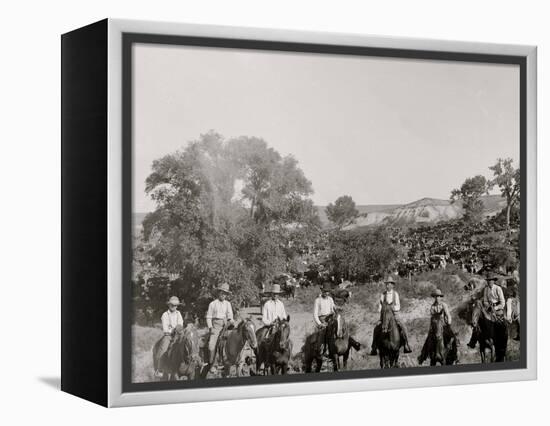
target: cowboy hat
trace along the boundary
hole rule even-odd
[[[285,284],[287,280],[287,276],[284,274],[279,274],[272,279],[272,283],[275,284]]]
[[[226,293],[228,294],[232,294],[232,293],[229,289],[229,284],[228,284],[224,282],[224,283],[219,284],[217,288],[216,289],[217,291],[221,291]]]
[[[431,294],[431,297],[435,297],[439,296],[440,297],[444,297],[444,295],[440,289],[438,289],[434,290]]]
[[[330,292],[332,290],[332,286],[330,282],[326,281],[328,282],[324,282],[322,286],[322,292]]]
[[[169,305],[177,306],[180,305],[180,301],[178,297],[174,296],[171,296],[167,303]]]
[[[486,281],[497,281],[499,280],[499,276],[498,275],[494,273],[491,273],[487,275]]]
[[[273,294],[278,294],[282,293],[281,288],[282,287],[278,284],[273,284],[270,291],[269,292]]]
[[[391,283],[395,285],[395,281],[392,276],[388,276],[384,282],[385,283]]]

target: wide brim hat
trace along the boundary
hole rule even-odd
[[[440,289],[438,289],[434,290],[431,294],[431,297],[435,297],[439,296],[440,297],[444,297],[444,295]]]
[[[330,282],[327,282],[323,283],[321,290],[324,292],[330,292],[332,290],[332,286]]]
[[[168,300],[167,305],[171,305],[176,306],[180,305],[181,303],[178,297],[174,296],[173,296]]]
[[[269,293],[274,294],[278,294],[282,293],[281,286],[278,284],[273,284],[270,290],[269,289]]]
[[[232,294],[232,293],[229,288],[229,284],[226,283],[222,283],[218,285],[216,289],[219,292],[223,292],[227,294]]]
[[[486,281],[498,281],[500,278],[497,274],[493,273],[491,273],[486,277]]]
[[[286,283],[288,278],[285,274],[279,274],[272,279],[272,284],[274,285],[278,284],[278,285]]]
[[[396,282],[395,281],[392,276],[388,276],[385,280],[384,283],[391,283],[395,285]]]

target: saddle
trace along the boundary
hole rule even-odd
[[[217,351],[220,361],[222,362],[227,358],[226,353],[226,343],[228,338],[229,332],[235,329],[235,326],[226,323],[222,329],[218,337],[217,346]]]
[[[485,319],[489,321],[499,323],[504,322],[504,312],[501,308],[501,310],[494,310],[494,307],[489,307],[492,309],[488,309],[486,306],[482,305],[481,312]]]

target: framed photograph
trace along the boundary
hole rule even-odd
[[[536,47],[117,20],[108,19],[62,35],[62,389],[105,406],[134,405],[536,379]]]

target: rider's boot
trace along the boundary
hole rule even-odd
[[[373,343],[371,347],[370,355],[373,356],[377,355],[377,350],[376,346],[373,341]]]
[[[408,337],[403,328],[400,329],[401,339],[403,343],[404,353],[411,353],[412,351],[409,345],[408,341]]]

